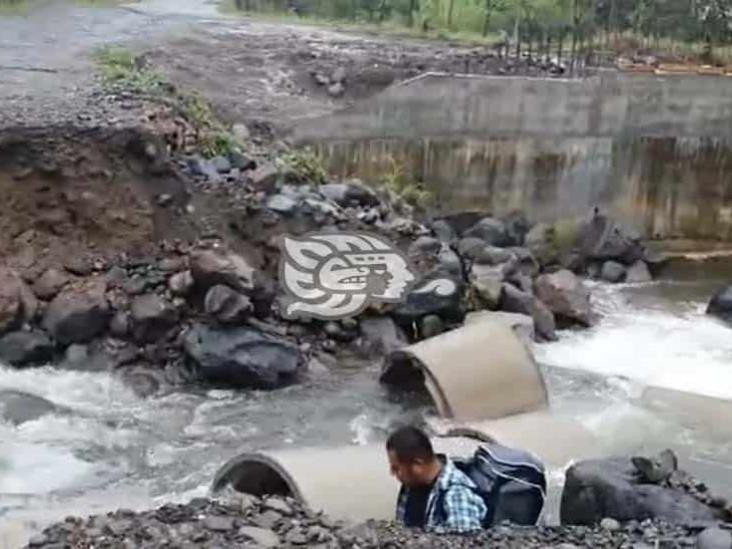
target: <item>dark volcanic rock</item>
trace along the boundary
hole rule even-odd
[[[105,294],[106,285],[102,279],[93,279],[80,286],[65,290],[61,293],[49,304],[43,319],[43,326],[57,342],[62,344],[79,343],[88,341],[106,330],[110,315],[110,310]]]
[[[233,290],[227,286],[217,285],[209,289],[205,297],[204,306],[205,312],[223,324],[232,324],[243,321],[251,312],[253,308],[252,304],[249,298]]]
[[[199,324],[193,327],[185,336],[184,347],[189,358],[195,363],[202,378],[213,383],[231,387],[244,387],[272,389],[286,385],[294,381],[304,366],[304,359],[296,346],[284,340],[247,327],[227,328],[218,329]]]
[[[442,243],[438,239],[427,236],[421,236],[411,243],[407,251],[407,255],[410,257],[418,257],[422,255],[435,255],[442,249]]]
[[[457,235],[450,224],[446,220],[439,219],[432,222],[430,226],[436,238],[445,243],[450,243],[457,238]]]
[[[439,316],[445,320],[458,321],[464,317],[464,312],[461,305],[461,283],[453,278],[442,270],[427,275],[417,284],[407,296],[405,301],[396,305],[392,313],[397,323],[409,326],[413,322],[424,316],[432,314]],[[420,291],[432,284],[439,285],[439,288],[435,287],[432,291]],[[447,279],[445,283],[437,283],[438,279]]]
[[[378,356],[386,356],[392,351],[401,347],[407,344],[407,339],[403,332],[394,322],[392,318],[384,316],[385,317],[373,317],[361,318],[359,326],[364,348],[369,355]]]
[[[706,310],[706,314],[714,316],[728,323],[732,323],[732,286],[729,286],[717,292],[711,299]]]
[[[605,516],[621,521],[652,519],[659,519],[680,524],[691,525],[706,521],[713,521],[719,518],[719,512],[705,505],[693,497],[681,491],[658,485],[639,483],[636,469],[629,458],[611,458],[607,459],[584,461],[571,466],[567,472],[561,507],[561,522],[568,524],[598,524]]]
[[[147,294],[135,298],[132,303],[130,317],[132,334],[135,340],[141,343],[150,343],[162,338],[177,323],[178,317],[177,313],[171,304],[156,294]]]
[[[536,295],[549,309],[557,318],[572,323],[578,323],[585,326],[590,326],[594,321],[590,301],[590,292],[581,281],[571,271],[564,269],[554,273],[541,275],[536,280],[534,284]]]
[[[499,247],[508,246],[521,243],[513,242],[508,234],[504,223],[494,218],[485,217],[477,223],[464,232],[462,236],[466,238],[472,237],[479,238],[488,244]]]
[[[473,260],[476,264],[491,265],[497,265],[505,263],[513,259],[517,258],[510,250],[489,245],[486,245],[478,248],[472,248],[466,255],[468,258]]]
[[[551,341],[557,340],[556,331],[556,322],[553,314],[539,299],[530,293],[520,290],[511,284],[504,284],[501,299],[500,308],[505,311],[524,314],[533,317],[537,339]]]
[[[0,361],[15,366],[24,366],[32,364],[41,364],[50,361],[53,356],[54,348],[52,343],[48,336],[43,332],[37,331],[19,331],[8,333],[0,338]]]
[[[626,275],[626,270],[623,265],[615,261],[606,261],[602,266],[600,275],[603,280],[614,283],[623,281]]]
[[[245,293],[253,290],[255,285],[255,270],[244,258],[234,253],[216,250],[200,250],[192,253],[190,259],[190,269],[195,285],[202,289],[206,290],[212,286],[220,284],[228,286],[237,291]]]
[[[514,212],[510,214],[503,220],[508,238],[512,246],[523,246],[526,236],[531,228],[531,224],[526,216],[523,212]]]
[[[595,214],[592,218],[580,226],[577,244],[579,249],[585,257],[598,260],[614,260],[619,261],[626,265],[630,265],[644,257],[644,251],[639,236],[625,230],[603,214]]]
[[[373,190],[360,183],[351,182],[349,183],[343,183],[325,184],[318,187],[318,192],[326,198],[339,205],[345,207],[353,205],[368,207],[377,206],[380,204],[380,200]]]

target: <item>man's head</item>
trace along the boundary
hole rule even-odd
[[[429,439],[425,433],[414,427],[402,427],[393,433],[387,441],[386,445],[391,472],[401,483],[409,487],[421,486],[430,484],[439,472],[440,466]]]

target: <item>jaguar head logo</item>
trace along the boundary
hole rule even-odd
[[[415,280],[406,258],[388,242],[376,236],[365,233],[313,233],[300,237],[285,237],[282,244],[280,267],[280,280],[290,299],[283,312],[285,317],[292,318],[307,316],[328,320],[344,318],[358,314],[372,302],[399,302],[405,299]]]

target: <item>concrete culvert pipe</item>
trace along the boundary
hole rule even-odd
[[[346,446],[330,448],[305,448],[247,453],[236,456],[228,462],[217,472],[211,488],[214,495],[229,486],[238,492],[261,496],[266,495],[284,495],[293,497],[315,511],[324,511],[333,518],[360,521],[371,519],[386,520],[393,518],[399,486],[397,481],[391,476],[385,449],[382,443],[362,446]],[[432,440],[436,451],[453,456],[471,456],[479,443],[476,439],[461,437],[438,437]]]
[[[394,351],[387,357],[381,377],[381,382],[398,389],[411,390],[426,386],[441,416],[463,420],[487,420],[546,408],[548,401],[546,386],[532,355],[508,323],[497,320],[486,319],[467,324],[460,328]]]
[[[547,410],[515,415],[499,419],[469,422],[430,421],[430,427],[438,434],[450,437],[470,437],[485,441],[496,442],[506,446],[523,449],[532,453],[552,469],[563,469],[574,460],[598,457],[603,454],[603,448],[597,438],[573,418],[559,415]]]

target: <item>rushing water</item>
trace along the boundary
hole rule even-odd
[[[47,368],[18,370],[0,367],[0,390],[12,389],[43,397],[58,406],[60,411],[17,426],[0,422],[0,517],[25,520],[31,529],[72,512],[97,512],[121,506],[139,508],[204,494],[216,469],[227,459],[243,449],[291,445],[358,444],[382,439],[392,421],[407,414],[425,412],[390,397],[377,383],[377,365],[361,365],[319,375],[298,386],[270,393],[222,391],[176,393],[143,401],[107,374],[74,372]],[[704,272],[703,279],[693,272],[677,273],[675,278],[641,286],[593,286],[593,300],[604,319],[595,329],[564,333],[557,343],[536,346],[535,353],[546,371],[553,407],[570,412],[601,437],[611,451],[656,450],[670,445],[699,464],[711,463],[721,466],[732,462],[728,439],[715,437],[700,428],[691,428],[635,403],[634,394],[646,383],[732,400],[732,330],[702,313],[710,292],[724,281],[725,274]]]

